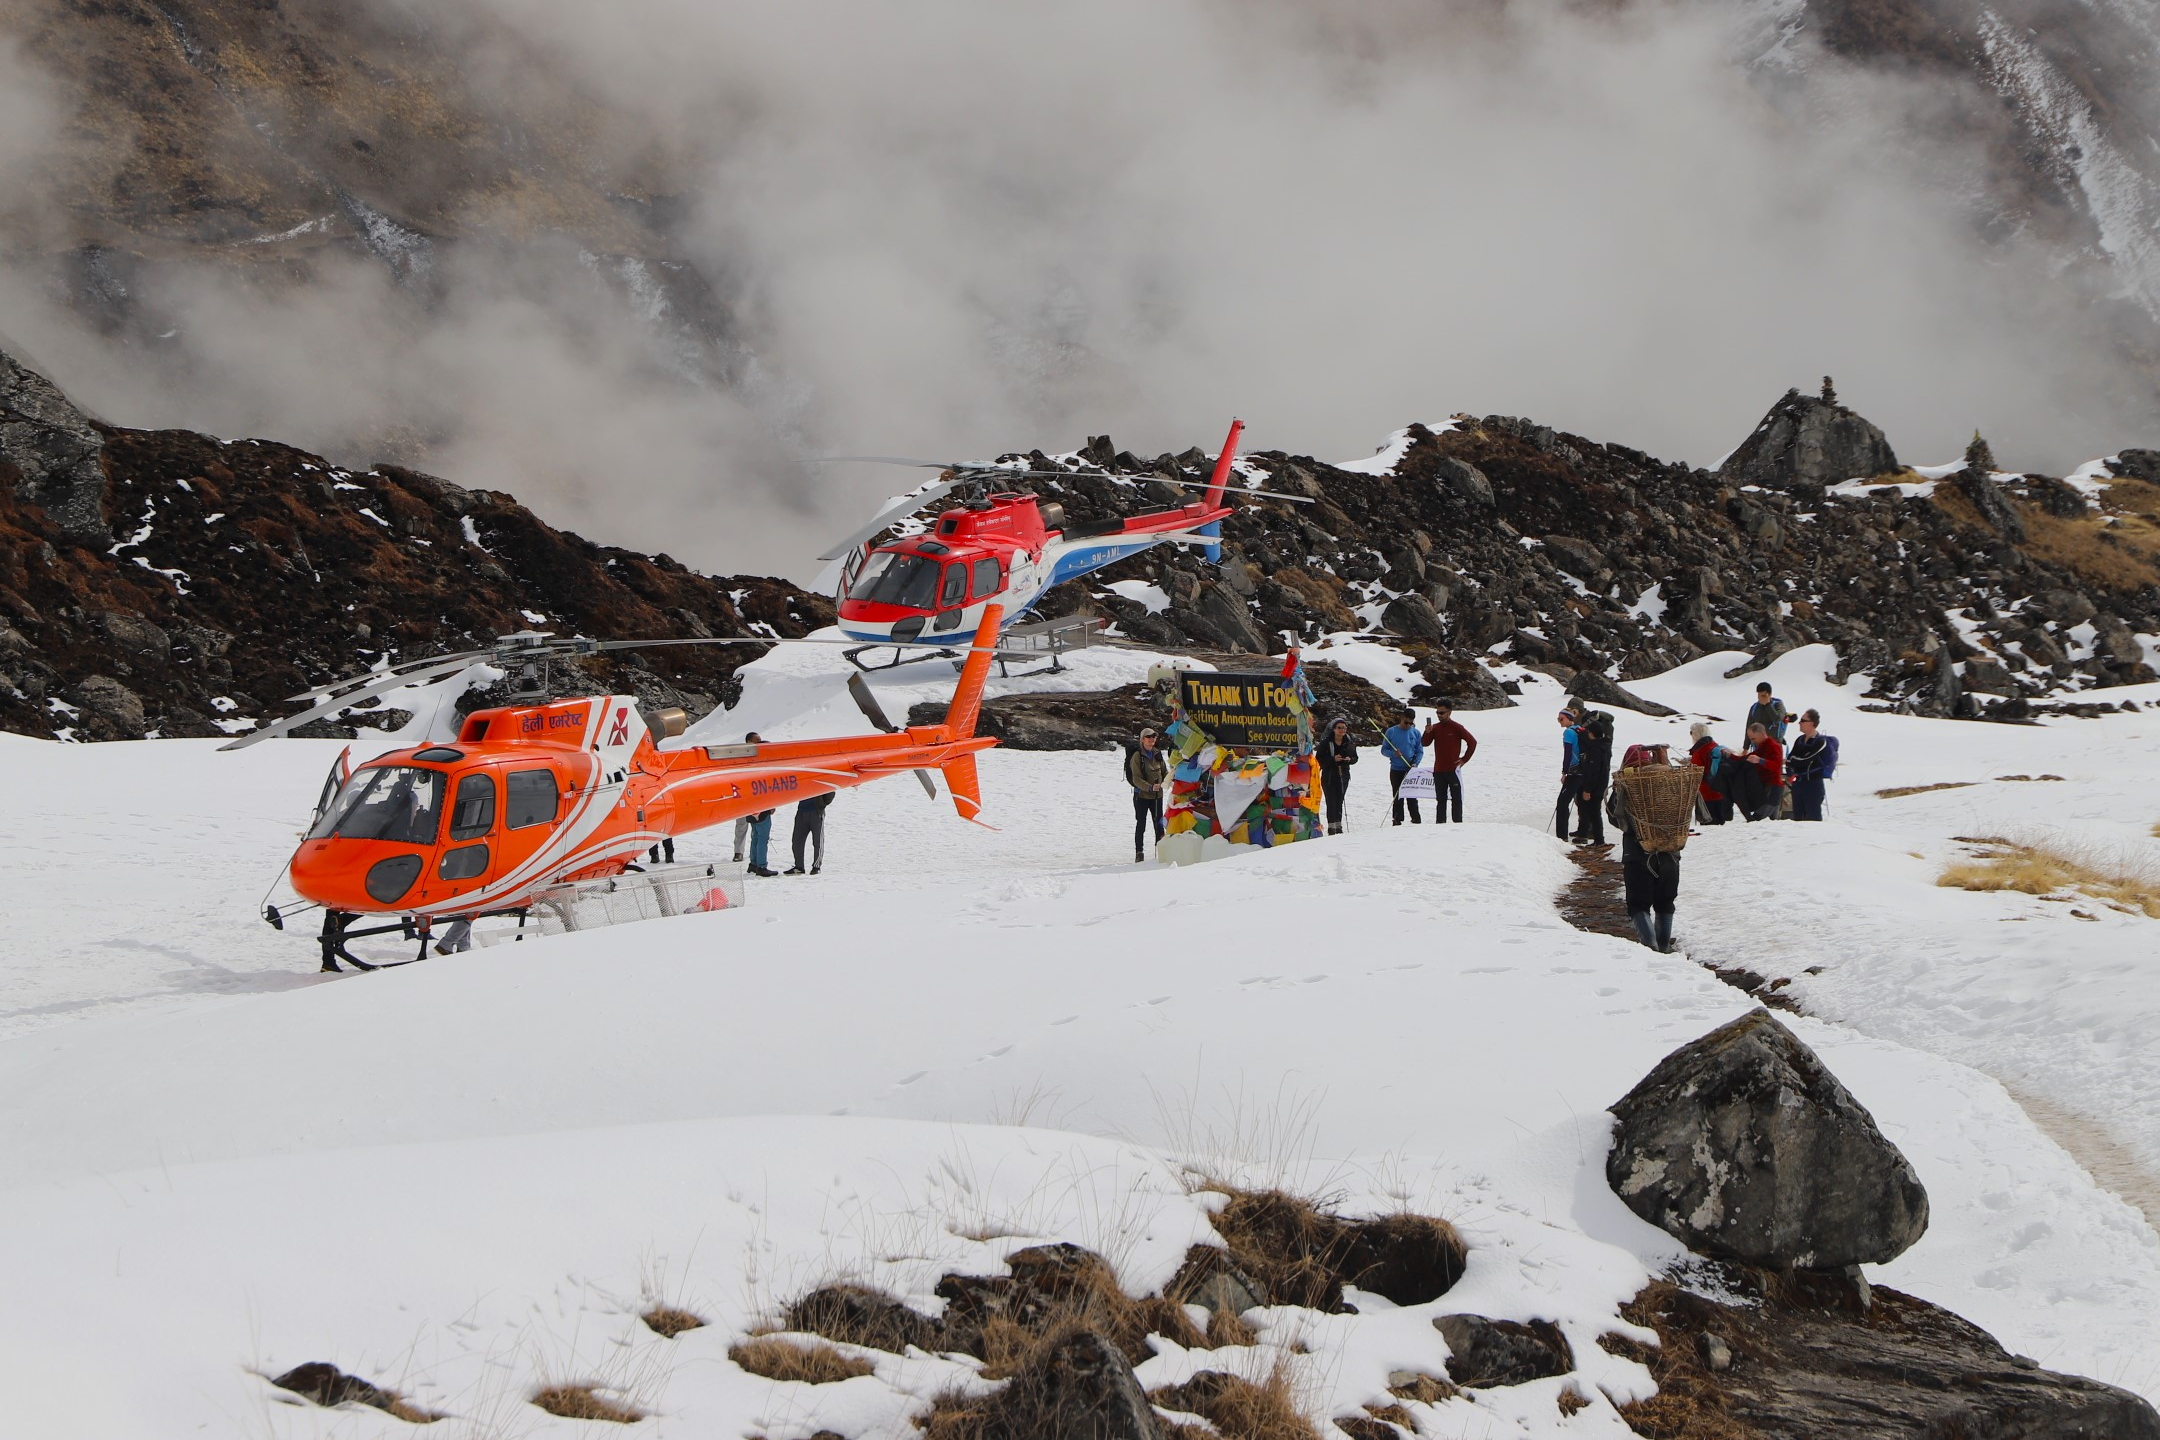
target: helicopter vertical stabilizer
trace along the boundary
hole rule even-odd
[[[1003,615],[1003,605],[993,603],[985,607],[976,634],[947,712],[946,725],[954,739],[972,738],[979,719],[983,695],[990,667],[994,659]]]
[[[968,739],[974,735],[1002,621],[1003,607],[994,603],[986,607],[948,709],[946,723],[953,739]],[[941,767],[957,813],[964,820],[979,823],[981,809],[979,772],[973,751],[946,761]]]
[[[1243,427],[1243,421],[1234,417],[1210,479],[1203,503],[1209,509],[1220,508]],[[1213,538],[1221,534],[1221,522],[1217,520],[1199,527],[1195,533]],[[1202,552],[1210,563],[1219,563],[1221,556],[1219,543],[1209,543]]]

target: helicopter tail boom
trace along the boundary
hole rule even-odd
[[[1212,510],[1221,506],[1241,434],[1244,427],[1241,419],[1233,419],[1225,441],[1211,476],[1204,503],[1207,508]]]

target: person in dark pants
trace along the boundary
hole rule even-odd
[[[1475,754],[1478,742],[1465,727],[1453,719],[1453,707],[1450,701],[1442,700],[1436,708],[1436,719],[1424,731],[1421,742],[1431,751],[1435,790],[1436,823],[1448,823],[1451,801],[1455,823],[1463,822],[1462,792],[1459,771]]]
[[[1748,794],[1736,795],[1743,817],[1750,822],[1777,818],[1784,791],[1784,749],[1763,723],[1755,722],[1748,726],[1748,746],[1738,759],[1751,770],[1753,783],[1747,787]]]
[[[1794,821],[1822,821],[1825,798],[1825,782],[1833,776],[1838,757],[1837,738],[1820,733],[1820,713],[1812,708],[1804,712],[1798,721],[1801,736],[1793,742],[1785,757],[1786,778],[1789,783]]]
[[[745,844],[752,822],[752,816],[740,816],[734,821],[733,842],[733,858],[735,862],[742,862],[745,857]],[[746,733],[744,744],[762,744],[760,735],[755,731]]]
[[[814,874],[821,872],[824,847],[824,826],[825,814],[835,797],[835,792],[828,792],[796,803],[792,835],[792,851],[794,864],[785,874],[798,875],[806,873],[804,867],[806,848],[815,856],[807,873]]]
[[[1389,727],[1382,735],[1382,749],[1389,765],[1392,802],[1391,810],[1393,825],[1403,825],[1405,807],[1411,824],[1421,823],[1420,805],[1416,797],[1405,801],[1400,794],[1404,779],[1422,758],[1424,747],[1413,713],[1405,713],[1396,725]]]
[[[1580,713],[1571,706],[1564,706],[1557,714],[1557,721],[1563,728],[1563,772],[1555,814],[1555,829],[1558,839],[1567,840],[1571,834],[1571,813],[1576,802],[1577,788],[1575,780],[1580,758],[1579,749],[1580,738],[1577,727],[1580,719]]]
[[[1351,766],[1357,762],[1357,745],[1350,735],[1348,718],[1338,717],[1331,721],[1318,749],[1317,759],[1320,767],[1328,834],[1337,835],[1343,833],[1343,807]]]
[[[1649,948],[1666,954],[1673,950],[1673,919],[1680,878],[1679,853],[1650,854],[1642,848],[1624,788],[1614,783],[1604,803],[1605,814],[1621,833],[1622,865],[1626,907],[1640,942]],[[1629,746],[1622,769],[1668,765],[1666,746]]]
[[[1577,827],[1573,838],[1577,843],[1598,846],[1606,845],[1602,805],[1609,779],[1612,758],[1610,732],[1600,735],[1591,723],[1593,716],[1586,716],[1578,728],[1578,758],[1574,778],[1576,789]]]
[[[1156,730],[1150,726],[1141,731],[1135,748],[1127,754],[1124,770],[1125,777],[1132,791],[1135,819],[1134,842],[1136,864],[1144,861],[1147,830],[1151,822],[1155,841],[1159,845],[1165,833],[1163,785],[1167,776],[1167,762],[1158,750],[1159,738]]]
[[[749,862],[746,873],[770,879],[778,874],[769,867],[769,848],[774,810],[769,809],[752,816],[749,831]]]

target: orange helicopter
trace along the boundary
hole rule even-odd
[[[594,696],[478,710],[465,717],[456,740],[394,750],[345,773],[343,756],[324,787],[312,825],[287,866],[293,890],[325,911],[321,968],[381,968],[346,951],[347,939],[397,932],[426,946],[431,921],[523,914],[537,893],[553,886],[622,874],[647,850],[684,834],[886,776],[914,772],[935,798],[928,770],[942,770],[959,816],[976,823],[981,807],[975,755],[997,741],[974,733],[1002,616],[995,604],[982,615],[942,725],[895,727],[857,675],[849,691],[881,734],[660,750],[632,695]],[[312,708],[220,747],[240,748],[336,713],[371,695],[450,673],[479,661],[527,669],[550,658],[679,643],[821,643],[733,637],[672,641],[559,640],[531,633],[505,637],[489,650],[436,657],[314,688],[294,699],[316,699]],[[687,718],[679,710],[661,713],[662,740],[681,733]],[[394,923],[352,929],[363,916],[398,917]],[[265,920],[283,930],[278,907],[266,906]]]

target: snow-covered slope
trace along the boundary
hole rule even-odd
[[[1551,1381],[1419,1411],[1430,1433],[1625,1435],[1611,1401],[1643,1392],[1644,1373],[1594,1345],[1623,1299],[1676,1252],[1605,1189],[1606,1106],[1669,1050],[1753,1004],[1692,961],[1568,928],[1552,905],[1573,867],[1548,835],[1557,690],[1532,677],[1521,709],[1467,716],[1480,738],[1465,827],[1384,828],[1385,776],[1358,775],[1349,837],[1176,872],[1120,863],[1130,818],[1112,754],[989,754],[983,784],[1000,832],[962,825],[903,780],[843,795],[823,876],[762,882],[747,909],[507,946],[374,975],[314,980],[306,936],[276,937],[251,910],[336,744],[297,741],[226,756],[197,741],[72,748],[0,736],[8,792],[9,1038],[0,1047],[0,1233],[17,1238],[0,1301],[0,1375],[25,1434],[343,1436],[406,1433],[387,1415],[288,1407],[260,1376],[319,1358],[397,1386],[479,1434],[583,1434],[525,1403],[543,1382],[596,1379],[636,1398],[656,1435],[912,1437],[907,1415],[968,1372],[954,1360],[880,1358],[876,1374],[821,1388],[757,1380],[725,1358],[731,1340],[815,1282],[863,1278],[926,1304],[944,1270],[990,1271],[1023,1244],[1069,1238],[1104,1251],[1132,1287],[1158,1285],[1207,1225],[1195,1174],[1332,1191],[1349,1211],[1423,1210],[1455,1219],[1472,1247],[1469,1275],[1437,1306],[1398,1308],[1362,1295],[1358,1316],[1275,1316],[1248,1354],[1165,1352],[1141,1369],[1150,1385],[1226,1361],[1261,1372],[1296,1346],[1301,1399],[1322,1418],[1382,1396],[1389,1368],[1434,1368],[1443,1352],[1426,1319],[1442,1309],[1560,1321],[1595,1403],[1562,1421]],[[1925,838],[1966,819],[1856,797],[1874,786],[1992,771],[2062,772],[2063,823],[2130,823],[2137,717],[2012,729],[1854,714],[1808,652],[1769,672],[1789,701],[1822,705],[1845,733],[1847,770],[1825,827],[1739,826],[1690,847],[1681,938],[1699,953],[1783,945],[1829,967],[1802,994],[1848,1023],[1794,1022],[1914,1160],[1934,1203],[1927,1238],[1876,1278],[1962,1311],[2038,1361],[2160,1394],[2160,1239],[2034,1124],[1996,1080],[2011,1036],[2085,1027],[2090,1011],[2068,1002],[2017,1012],[2040,951],[2000,944],[1996,899],[1933,890],[1931,869],[1883,859],[1893,823]],[[1885,965],[1879,942],[1907,910],[1979,957],[1958,977]],[[1644,687],[1729,718],[1754,680],[1721,681],[1704,665]],[[2110,1089],[2105,1067],[2061,1065],[2057,1103],[2105,1114],[2152,1101]],[[687,1305],[714,1323],[670,1342],[635,1318],[653,1298]],[[1954,994],[1975,1030],[1955,1035],[1924,1018]],[[2118,974],[2126,1022],[2160,985]],[[1682,726],[1622,715],[1622,744]],[[2122,1068],[2145,1057],[2127,1022],[2114,1045]],[[1865,884],[1854,920],[1821,895]],[[97,1016],[103,997],[158,992]],[[2112,927],[2061,920],[2072,940]],[[684,850],[724,858],[725,835]]]

